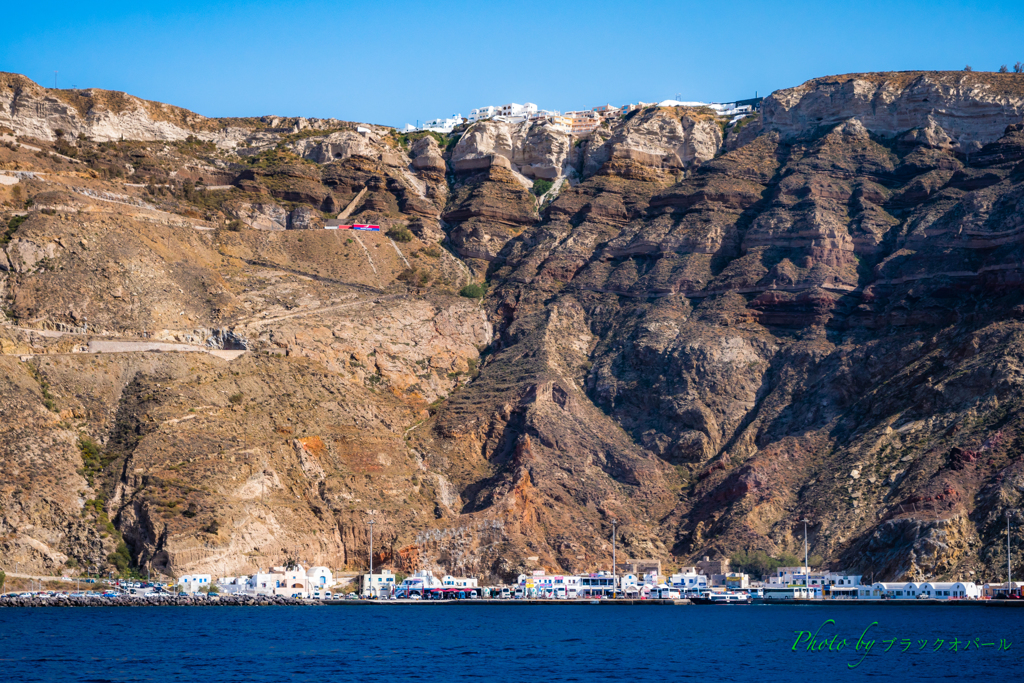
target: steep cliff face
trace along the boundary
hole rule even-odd
[[[785,137],[802,137],[817,129],[829,129],[846,120],[856,118],[869,132],[886,137],[905,135],[912,139],[926,131],[938,132],[939,139],[932,138],[931,145],[945,144],[962,153],[972,153],[1001,137],[1006,126],[1020,121],[1024,113],[1024,95],[1021,91],[1019,75],[970,72],[911,72],[852,74],[814,79],[796,87],[775,92],[764,101],[761,114],[762,130],[777,130]]]
[[[0,329],[4,414],[3,556],[39,568],[102,562],[122,534],[136,563],[167,573],[239,573],[290,557],[357,567],[366,560],[364,511],[380,512],[376,562],[510,577],[531,567],[585,571],[608,562],[610,522],[618,522],[621,554],[687,560],[739,550],[794,551],[807,516],[812,553],[837,566],[867,569],[879,577],[989,576],[1001,562],[1003,510],[1021,505],[1024,384],[1022,219],[1024,212],[1024,75],[924,72],[827,77],[771,95],[756,120],[736,131],[704,109],[649,108],[608,123],[582,141],[544,126],[478,122],[454,139],[300,127],[299,120],[250,123],[237,153],[193,141],[157,146],[128,142],[77,148],[93,170],[127,164],[147,174],[151,189],[133,189],[109,174],[87,179],[78,165],[0,146],[5,168],[36,171],[0,188],[0,201],[34,198],[27,219],[3,234],[0,288],[9,325]],[[223,195],[160,192],[152,178],[233,173]],[[379,222],[400,237],[290,228],[345,210],[353,222]],[[465,284],[488,281],[484,301],[454,296]],[[159,354],[138,346],[156,341],[193,345]],[[181,130],[224,130],[236,124],[199,121]],[[80,448],[84,436],[100,445],[98,460]],[[23,112],[18,132],[42,125]]]

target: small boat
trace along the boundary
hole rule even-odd
[[[723,593],[705,593],[700,596],[690,598],[694,604],[752,604],[752,598],[748,593],[742,592],[725,592]]]

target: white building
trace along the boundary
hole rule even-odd
[[[396,592],[395,575],[389,570],[383,569],[378,573],[361,575],[360,580],[360,595],[366,597],[377,597],[394,595]]]
[[[767,586],[795,586],[816,587],[820,590],[830,586],[848,587],[860,585],[861,575],[849,575],[841,572],[821,571],[810,570],[803,567],[779,567],[774,575],[768,577]]]
[[[683,592],[694,592],[707,590],[709,587],[708,577],[702,573],[698,573],[696,567],[684,567],[677,573],[668,578],[667,584],[678,589]]]
[[[308,588],[312,591],[317,590],[323,591],[333,586],[334,582],[333,574],[329,568],[320,566],[315,566],[309,568],[306,572],[306,580]]]
[[[447,134],[451,132],[454,128],[462,123],[463,119],[460,114],[453,114],[453,116],[448,118],[439,118],[425,122],[421,130],[430,131]]]
[[[269,571],[263,572],[258,571],[247,580],[245,588],[245,593],[249,595],[258,596],[271,596],[276,595],[277,589],[284,585],[285,577],[283,572]]]
[[[972,582],[928,582],[920,585],[918,595],[927,598],[944,600],[957,599],[977,599],[981,597],[982,590]]]
[[[447,588],[478,588],[478,579],[474,577],[470,578],[464,577],[454,577],[450,575],[446,575],[441,579],[442,587]]]
[[[871,596],[866,596],[860,595],[860,597],[899,599],[916,599],[923,584],[916,582],[877,582],[871,585]]]
[[[412,576],[407,577],[396,589],[396,597],[402,598],[414,595],[420,595],[429,590],[442,587],[441,581],[432,575],[432,572],[428,570],[416,571]]]
[[[217,581],[217,587],[219,592],[227,594],[240,594],[246,592],[246,588],[249,576],[239,576],[237,577],[220,577]]]
[[[498,109],[493,106],[486,106],[488,107],[483,107],[472,110],[468,120],[471,122],[492,118],[496,115]]]
[[[305,569],[301,565],[297,565],[290,568],[275,567],[274,570],[279,571],[283,574],[283,579],[275,592],[276,595],[287,597],[304,598],[308,597],[309,591]]]
[[[608,597],[612,595],[616,592],[616,580],[610,572],[599,572],[579,577],[580,581],[579,594],[583,597]]]
[[[515,103],[510,103],[496,107],[492,106],[483,107],[472,110],[469,119],[470,122],[499,117],[504,120],[515,122],[524,121],[529,119],[538,113],[538,108],[536,104],[530,103],[521,104]]]
[[[198,592],[203,588],[209,589],[211,582],[211,575],[201,574],[185,575],[179,578],[177,584],[185,593],[194,593]]]
[[[544,570],[535,570],[529,575],[523,574],[518,577],[516,592],[517,597],[538,598],[573,599],[580,593],[581,578],[577,576],[563,575],[547,575]]]

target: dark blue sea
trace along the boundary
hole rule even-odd
[[[0,681],[187,681],[214,682],[353,681],[630,681],[634,682],[691,679],[726,681],[841,681],[865,679],[1021,681],[1024,661],[1024,609],[984,607],[880,606],[569,606],[342,605],[317,607],[0,608]]]

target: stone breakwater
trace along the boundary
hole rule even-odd
[[[0,607],[88,607],[111,606],[137,607],[160,606],[235,606],[320,605],[320,601],[310,601],[280,597],[227,596],[210,598],[166,596],[168,597],[115,597],[111,598],[95,597],[60,597],[50,598],[30,597],[0,598]]]

